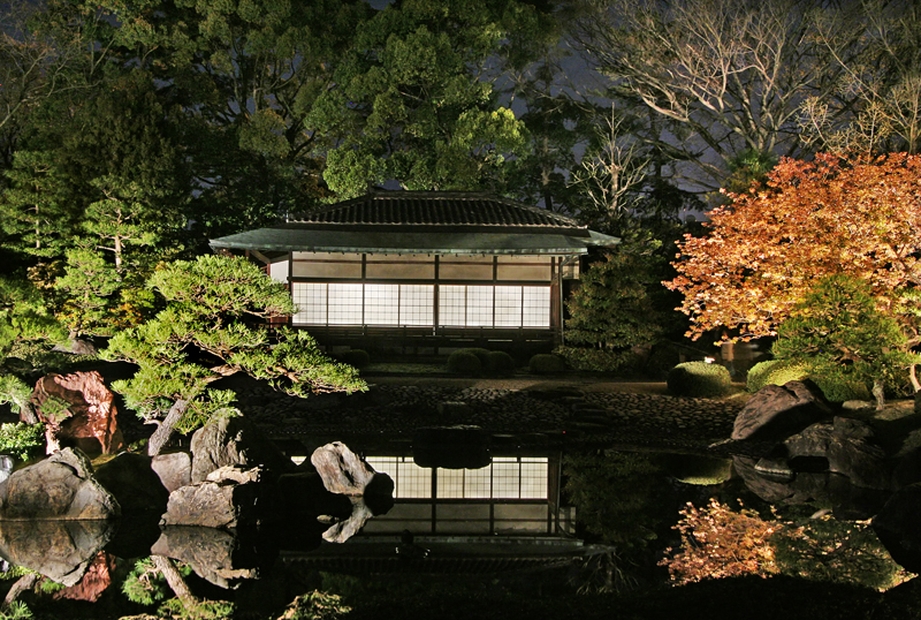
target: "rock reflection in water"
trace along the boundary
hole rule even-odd
[[[263,557],[257,560],[256,546],[247,544],[235,533],[213,528],[177,526],[168,526],[163,528],[161,535],[150,551],[152,555],[164,556],[187,564],[198,575],[209,582],[224,589],[236,589],[243,580],[259,578],[259,564],[270,563],[272,558]]]
[[[0,555],[12,564],[32,569],[58,583],[72,587],[79,582],[98,551],[102,549],[113,535],[115,526],[112,521],[9,521],[0,523]]]

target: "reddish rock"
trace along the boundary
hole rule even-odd
[[[99,552],[90,564],[79,583],[56,592],[53,597],[56,600],[66,599],[96,602],[112,583],[112,575],[115,570],[115,558],[104,552]]]
[[[113,403],[113,393],[105,386],[102,376],[96,371],[71,373],[67,375],[49,374],[39,380],[36,384],[32,399],[39,420],[45,424],[48,454],[60,448],[62,444],[74,446],[89,454],[118,452],[125,443],[116,423],[117,411]]]

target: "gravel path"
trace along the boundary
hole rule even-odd
[[[507,381],[420,380],[409,378],[390,378],[379,381],[372,379],[369,392],[352,395],[324,395],[304,400],[288,398],[259,385],[240,392],[240,407],[276,439],[300,439],[313,436],[364,435],[410,436],[416,428],[432,426],[475,425],[496,436],[526,437],[532,442],[593,443],[663,449],[707,450],[708,446],[729,437],[735,416],[744,403],[744,397],[721,400],[682,398],[662,394],[662,384],[643,384],[527,380]]]

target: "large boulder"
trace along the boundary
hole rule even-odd
[[[115,521],[25,521],[5,522],[0,525],[0,555],[12,564],[33,570],[60,584],[70,587],[80,582],[96,555],[109,541],[114,531]]]
[[[124,452],[98,467],[94,476],[109,492],[113,494],[121,507],[122,515],[136,515],[146,513],[162,514],[167,504],[169,493],[151,467],[151,458],[145,454],[141,454]]]
[[[322,533],[322,538],[328,542],[335,543],[343,543],[360,531],[367,521],[375,515],[372,511],[366,504],[363,497],[357,496],[349,497],[352,505],[350,514],[347,519],[335,522],[326,530]]]
[[[350,450],[346,445],[340,442],[333,442],[317,448],[313,453],[310,460],[323,482],[327,491],[349,498],[351,505],[347,519],[337,519],[330,515],[325,515],[331,525],[322,535],[327,542],[343,543],[357,533],[372,516],[385,513],[393,506],[394,481],[386,474],[378,473],[363,459]]]
[[[170,494],[166,512],[161,520],[161,525],[170,526],[176,525],[232,529],[244,526],[255,525],[259,519],[257,508],[258,499],[265,494],[262,481],[263,471],[259,468],[245,469],[239,466],[224,466],[210,473],[206,480],[179,488]]]
[[[878,537],[893,559],[910,572],[921,573],[921,530],[918,526],[918,519],[921,514],[921,482],[901,488],[891,496],[873,520],[872,526]]]
[[[119,516],[121,512],[120,506],[114,496],[102,486],[94,476],[92,467],[86,456],[78,451],[67,448],[38,463],[29,466],[15,472],[6,480],[0,483],[0,521],[9,520],[104,520]]]
[[[330,492],[349,496],[359,496],[364,494],[365,488],[376,474],[375,470],[363,459],[350,450],[344,443],[336,441],[319,447],[312,453],[310,461],[320,476],[326,489]]]
[[[152,457],[151,468],[157,475],[163,487],[170,493],[191,483],[192,460],[190,452],[180,451],[160,453]]]
[[[222,467],[239,465],[246,468],[261,467],[263,477],[277,476],[295,469],[293,462],[280,451],[254,424],[244,417],[232,417],[221,419],[206,425],[194,433],[191,442],[192,463],[191,472],[191,480],[192,484],[204,481],[210,473]]]
[[[832,416],[832,411],[820,390],[811,382],[792,381],[782,386],[770,385],[764,387],[751,397],[735,419],[731,439],[738,441],[774,441],[783,439],[804,429],[814,423]]]
[[[352,510],[352,504],[347,496],[330,492],[326,488],[320,476],[314,471],[304,468],[294,472],[280,476],[274,486],[273,500],[274,504],[268,516],[275,522],[288,524],[297,522],[314,521],[322,517],[326,520],[343,520],[348,518]]]
[[[44,423],[49,454],[63,446],[74,446],[89,454],[114,453],[123,448],[124,439],[117,425],[117,410],[113,403],[114,397],[98,371],[81,372],[64,375],[48,374],[37,381],[32,397],[32,404],[40,422]]]
[[[392,495],[393,487],[391,478],[385,474],[378,474],[366,489],[372,491],[365,495],[348,497],[351,504],[350,514],[346,519],[340,520],[328,519],[332,523],[322,534],[322,538],[328,542],[337,543],[343,543],[359,532],[368,520],[375,516],[386,513],[393,505]],[[374,489],[379,483],[382,488],[387,488],[387,482],[390,482],[388,495]]]
[[[733,456],[733,470],[752,493],[772,504],[792,504],[797,505],[810,503],[832,506],[837,518],[852,520],[868,519],[877,513],[889,495],[888,491],[857,486],[845,476],[828,470],[827,464],[818,461],[796,462],[796,466],[806,466],[795,470],[785,459],[768,457],[755,458],[743,456]]]

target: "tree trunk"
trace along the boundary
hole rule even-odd
[[[39,423],[39,420],[34,408],[29,400],[22,402],[17,402],[16,404],[19,408],[20,421],[32,425]]]
[[[917,392],[921,391],[921,383],[918,378],[917,373],[917,367],[915,364],[911,364],[909,368],[910,372],[910,380],[914,391]]]
[[[878,379],[874,381],[872,389],[872,393],[876,400],[876,409],[881,411],[884,407],[885,399],[884,385],[882,381]]]
[[[188,407],[189,402],[184,400],[177,400],[171,408],[165,418],[151,436],[148,442],[148,455],[152,457],[157,455],[170,438],[176,425]]]
[[[40,576],[34,572],[21,577],[11,586],[2,603],[2,608],[6,609],[25,591],[33,589],[39,580]]]
[[[191,592],[178,570],[168,557],[156,555],[150,555],[151,559],[156,567],[161,573],[171,589],[176,596],[187,609],[193,607],[198,601]]]

